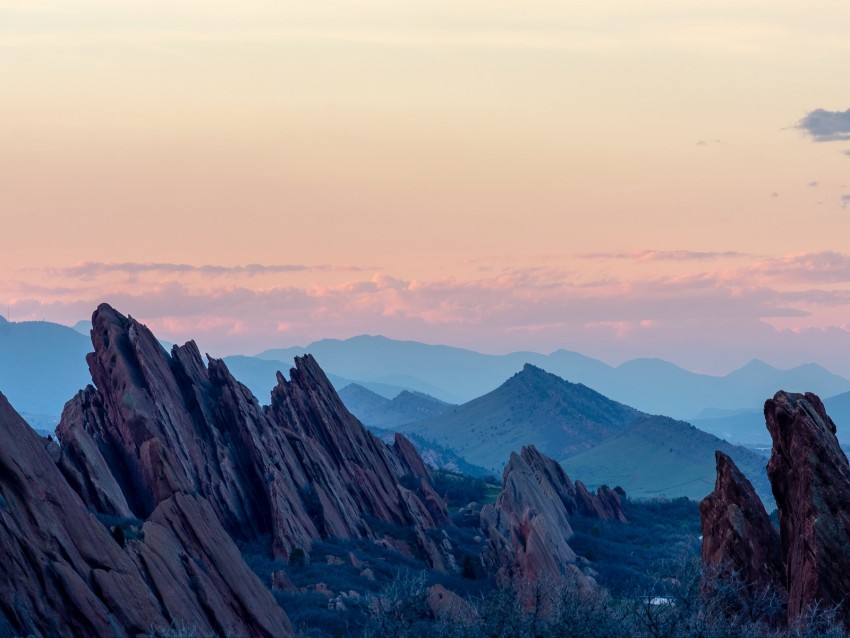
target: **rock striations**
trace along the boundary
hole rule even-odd
[[[779,536],[752,485],[724,452],[716,451],[717,478],[714,491],[700,503],[700,511],[703,537],[702,560],[714,579],[724,580],[735,579],[750,589],[744,596],[744,601],[769,593],[775,594],[780,599],[786,598],[784,570],[781,555]],[[706,584],[711,585],[710,579]]]
[[[816,395],[780,392],[766,402],[764,410],[767,427],[774,442],[767,471],[778,510],[780,528],[778,537],[750,485],[728,458],[718,452],[716,491],[701,503],[703,533],[703,558],[707,565],[727,571],[734,570],[751,591],[770,586],[783,595],[787,590],[787,620],[791,625],[815,609],[835,609],[844,624],[850,627],[850,552],[850,465],[837,440],[835,425],[826,413],[822,403]]]
[[[445,503],[434,491],[426,468],[406,438],[387,447],[349,414],[313,357],[297,358],[289,382],[281,376],[266,409],[214,358],[205,365],[193,341],[167,352],[145,326],[103,304],[92,316],[93,351],[87,358],[93,382],[67,403],[57,432],[62,446],[40,440],[2,398],[0,404],[0,563],[9,577],[0,579],[0,635],[134,635],[179,622],[205,635],[290,636],[288,619],[271,594],[243,560],[234,541],[267,543],[277,558],[288,558],[296,549],[308,553],[314,540],[329,537],[381,539],[388,525],[412,529],[409,542],[388,541],[402,551],[423,553],[437,569],[454,568],[446,541],[437,544],[426,531],[449,521]]]
[[[850,626],[850,511],[850,465],[837,440],[835,425],[826,412],[820,399],[813,394],[795,394],[780,392],[765,403],[766,424],[773,440],[772,452],[767,470],[779,512],[781,544],[788,584],[788,620],[797,619],[815,604],[824,607],[838,606],[840,618]]]
[[[107,528],[88,511],[82,500],[64,480],[48,454],[44,444],[0,394],[0,563],[5,577],[0,578],[0,635],[67,636],[133,636],[167,628],[173,623],[190,625],[206,636],[213,633],[270,637],[291,635],[288,619],[267,589],[241,559],[239,552],[204,501],[180,493],[162,501],[142,528],[141,538],[127,542],[124,549],[110,534]]]
[[[494,506],[486,505],[481,510],[482,529],[486,532],[488,544],[485,553],[485,561],[498,580],[505,584],[511,583],[520,592],[541,583],[553,583],[564,577],[574,578],[580,585],[590,586],[591,582],[577,567],[578,558],[568,542],[573,533],[568,516],[577,513],[608,519],[625,520],[617,494],[610,490],[611,500],[602,500],[608,498],[608,491],[600,491],[606,497],[591,495],[586,489],[578,490],[559,464],[532,446],[525,446],[518,455],[513,452],[503,474],[502,489]],[[581,505],[582,499],[586,500],[586,509]]]
[[[219,521],[234,539],[250,541],[270,535],[276,557],[287,558],[295,547],[307,551],[314,540],[324,537],[373,537],[370,520],[410,526],[421,532],[438,524],[421,498],[398,485],[393,450],[374,437],[345,409],[320,367],[310,355],[297,359],[289,382],[280,375],[268,409],[263,409],[246,387],[235,380],[221,360],[211,359],[206,367],[194,342],[174,347],[170,356],[146,327],[102,304],[92,316],[92,338],[95,349],[87,358],[94,382],[67,404],[57,431],[63,446],[59,466],[90,507],[104,513],[147,518],[162,501],[177,493],[197,494],[207,500]],[[439,565],[439,553],[420,532],[423,547]],[[445,506],[435,513],[440,523],[445,520]]]

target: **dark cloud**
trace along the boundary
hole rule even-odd
[[[843,111],[830,111],[823,109],[815,109],[809,113],[798,122],[797,127],[813,137],[815,141],[821,142],[830,141],[843,141],[850,140],[850,109]]]
[[[850,204],[850,194],[841,195],[842,207],[846,209],[848,204]]]

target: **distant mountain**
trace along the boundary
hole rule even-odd
[[[706,409],[744,410],[760,404],[779,389],[812,391],[827,397],[850,391],[850,381],[811,363],[788,370],[779,370],[757,359],[724,377],[693,373],[660,359],[636,359],[615,367],[574,352],[559,350],[547,355],[530,352],[516,352],[504,355],[489,355],[458,348],[394,340],[378,336],[361,336],[344,340],[325,339],[303,347],[264,351],[257,358],[287,360],[306,352],[312,352],[327,370],[366,386],[368,382],[384,382],[421,391],[448,402],[459,403],[486,394],[527,362],[536,365],[573,382],[582,383],[597,390],[606,396],[651,414],[664,414],[681,419],[690,419]]]
[[[358,384],[350,384],[338,392],[346,406],[358,419],[366,425],[392,430],[408,424],[422,421],[440,415],[451,409],[453,406],[428,395],[404,390],[392,399],[388,399]]]
[[[449,446],[473,463],[498,471],[510,453],[531,442],[543,453],[556,459],[566,458],[591,447],[621,431],[642,416],[640,412],[611,400],[583,385],[571,383],[527,363],[521,371],[514,375],[494,391],[460,406],[454,407],[442,415],[426,421],[402,426],[400,431],[416,433]]]
[[[17,408],[35,425],[41,429],[50,430],[57,424],[65,402],[91,381],[85,357],[91,349],[90,340],[72,328],[48,322],[9,322],[0,317],[0,389]]]
[[[743,448],[733,446],[688,424],[665,417],[651,416],[612,400],[584,385],[571,383],[529,364],[497,389],[432,419],[399,428],[438,442],[453,449],[470,462],[498,472],[509,452],[529,443],[562,463],[569,473],[580,476],[590,484],[626,485],[631,495],[646,497],[663,495],[701,498],[711,491],[715,475],[714,453],[718,448],[729,454],[751,479],[762,497],[769,499],[770,493],[764,473],[764,459]]]

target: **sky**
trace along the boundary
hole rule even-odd
[[[489,351],[572,349],[614,363],[641,356],[660,356],[693,370],[722,374],[756,357],[781,367],[813,361],[850,376],[850,37],[850,4],[842,1],[753,0],[425,1],[246,1],[0,0],[0,313],[16,321],[44,319],[74,325],[104,300],[143,321],[165,340],[194,340],[215,356],[370,333]]]

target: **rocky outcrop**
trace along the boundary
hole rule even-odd
[[[772,589],[783,599],[787,593],[787,622],[792,625],[815,609],[835,609],[839,620],[850,627],[850,552],[850,465],[836,438],[836,428],[817,395],[779,392],[764,407],[766,424],[774,443],[767,471],[777,506],[780,528],[778,537],[751,486],[728,457],[717,451],[717,480],[715,492],[701,503],[704,563],[723,578],[734,574],[752,593]]]
[[[590,492],[580,480],[573,483],[560,464],[540,452],[534,446],[530,445],[522,448],[520,456],[528,464],[545,494],[551,498],[560,499],[568,515],[578,514],[602,520],[616,520],[628,522],[623,510],[618,494],[606,486],[599,487],[595,494]]]
[[[246,387],[236,381],[222,361],[210,358],[206,366],[194,341],[166,352],[147,327],[103,304],[95,311],[92,321],[93,352],[87,358],[94,383],[68,402],[57,430],[62,446],[59,467],[89,507],[99,512],[147,518],[164,502],[179,494],[195,494],[205,499],[227,533],[234,539],[250,541],[271,536],[275,555],[285,559],[296,547],[307,551],[314,540],[324,537],[374,537],[372,520],[413,528],[433,563],[440,565],[439,551],[423,531],[447,521],[446,509],[419,490],[411,491],[400,486],[395,467],[416,465],[413,457],[403,460],[369,432],[344,407],[329,381],[311,356],[297,358],[289,382],[280,374],[268,408],[262,408]]]
[[[850,625],[850,551],[850,465],[837,440],[835,425],[826,412],[820,399],[812,393],[798,394],[780,392],[764,404],[766,424],[773,440],[773,447],[767,470],[779,512],[781,547],[788,585],[788,616],[790,621],[797,619],[813,606],[828,607],[837,606],[843,623]]]
[[[744,588],[737,604],[746,605],[752,600],[765,594],[772,594],[783,601],[787,596],[779,536],[752,485],[727,455],[717,450],[716,455],[717,478],[714,491],[699,504],[703,537],[702,548],[702,560],[709,576],[705,583],[707,590],[712,590],[717,582],[737,581]]]
[[[567,543],[573,534],[568,518],[568,512],[559,494],[569,494],[562,480],[550,481],[551,476],[562,478],[566,474],[556,471],[552,461],[532,448],[524,448],[521,454],[512,453],[503,473],[502,489],[494,506],[486,504],[481,511],[481,525],[487,536],[487,546],[484,553],[484,561],[499,583],[513,585],[521,595],[538,583],[554,583],[567,575],[574,576],[582,582],[588,583],[576,566],[577,555]],[[534,601],[524,600],[527,605]]]
[[[577,480],[575,484],[576,496],[575,496],[578,512],[585,516],[602,520],[618,520],[622,522],[628,522],[622,510],[621,502],[618,494],[605,485],[598,487],[596,493],[590,493],[582,481]]]
[[[288,618],[239,555],[237,548],[215,519],[208,504],[181,494],[165,500],[146,523],[139,538],[122,539],[124,548],[88,510],[54,464],[45,445],[0,395],[0,565],[0,635],[69,636],[134,636],[179,623],[203,634],[224,633],[270,637],[291,635]]]

